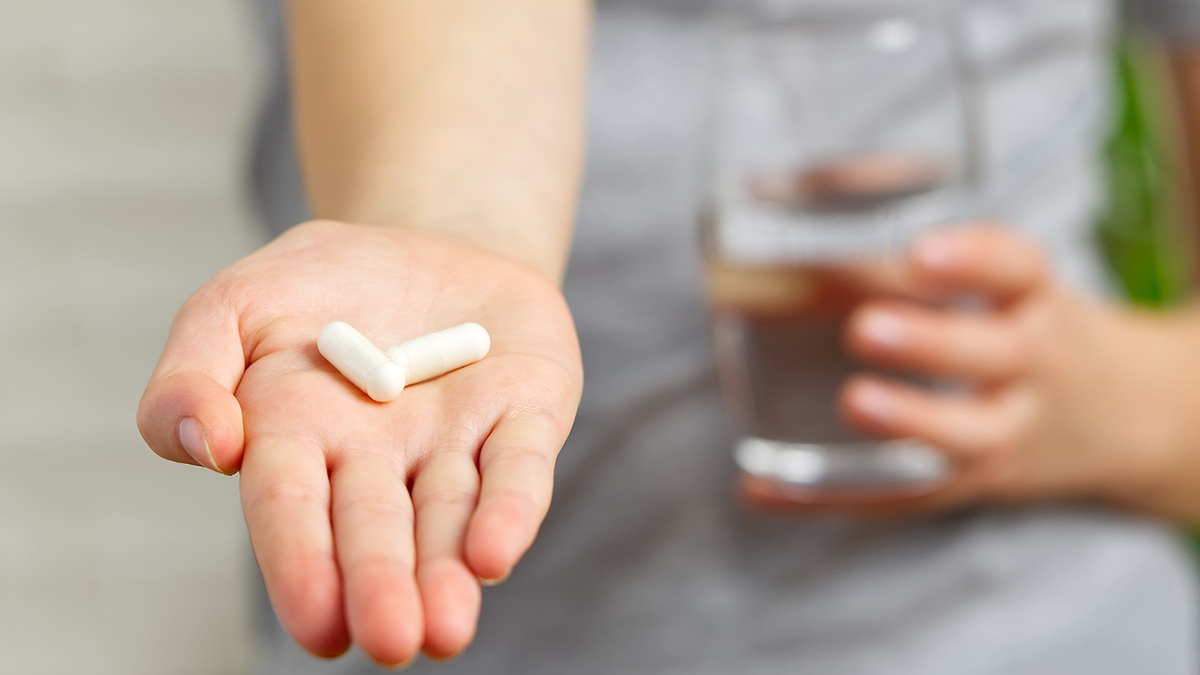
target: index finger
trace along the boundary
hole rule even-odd
[[[138,427],[147,444],[159,455],[169,460],[200,465],[227,475],[236,472],[241,464],[244,441],[242,410],[234,394],[246,366],[237,313],[210,285],[200,290],[185,303],[176,316],[162,354],[139,403],[137,414]]]
[[[922,287],[936,295],[963,296],[981,295],[988,299],[1000,302],[1011,300],[1033,291],[1047,280],[1047,266],[1042,252],[1034,243],[999,225],[980,225],[969,227],[940,229],[924,234],[914,242],[910,254],[914,274]]]

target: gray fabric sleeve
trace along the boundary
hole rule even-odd
[[[1136,25],[1142,26],[1153,34],[1175,43],[1200,42],[1200,0],[1130,0],[1129,5],[1131,17]]]
[[[253,131],[247,172],[252,202],[262,223],[266,225],[272,237],[288,228],[311,218],[305,195],[294,133],[290,93],[288,81],[284,23],[284,8],[282,0],[248,0],[250,15],[262,40],[262,56],[266,75],[262,99]]]

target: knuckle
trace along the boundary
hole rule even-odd
[[[480,458],[480,472],[486,472],[507,464],[514,464],[520,467],[522,473],[530,474],[552,472],[554,465],[554,459],[543,449],[526,444],[507,445],[501,451],[486,454]]]
[[[557,383],[570,376],[560,364],[547,362],[535,371],[529,382],[522,384],[518,398],[500,420],[499,424],[515,424],[553,430],[554,434],[563,433],[563,411],[569,409],[573,394],[569,391],[564,391]]]
[[[459,507],[473,504],[477,501],[478,491],[467,485],[456,486],[440,485],[437,487],[414,495],[415,508],[418,516],[427,509],[439,507]]]
[[[315,505],[324,508],[326,501],[325,493],[311,486],[297,481],[276,481],[263,486],[251,501],[255,506],[286,507],[294,508],[296,504]]]
[[[538,490],[530,491],[513,488],[499,488],[488,494],[488,505],[490,509],[504,513],[515,519],[540,519],[549,507],[550,497],[549,490]]]
[[[451,438],[443,440],[438,446],[427,451],[417,459],[415,468],[420,474],[449,475],[465,475],[470,468],[473,472],[478,443],[475,437],[477,433],[474,425],[467,423],[447,423],[441,431]]]
[[[394,579],[398,572],[407,571],[409,566],[407,560],[402,556],[396,553],[384,550],[363,551],[352,557],[352,564],[354,568],[354,573],[361,583],[369,587],[377,587],[382,586]]]
[[[428,498],[442,492],[472,494],[477,492],[480,480],[473,461],[464,459],[465,461],[451,463],[425,460],[415,472],[417,477],[413,487],[413,496],[415,500]]]
[[[211,279],[185,300],[176,314],[173,327],[177,327],[185,323],[198,323],[202,318],[204,323],[214,327],[225,327],[230,319],[238,315],[238,308],[242,306],[245,298],[245,283],[241,275],[233,270],[226,270]]]
[[[352,513],[359,517],[365,516],[373,519],[377,518],[385,521],[402,523],[411,521],[411,513],[401,500],[392,495],[355,494],[341,496],[335,500],[335,508],[340,514]]]
[[[557,406],[550,402],[555,400],[553,394],[553,388],[548,385],[540,385],[536,383],[545,378],[535,378],[535,382],[528,385],[525,392],[524,400],[515,403],[504,416],[501,421],[507,423],[534,423],[543,421],[553,424],[557,418]]]

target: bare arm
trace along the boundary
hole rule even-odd
[[[957,379],[975,386],[969,393],[936,393],[879,375],[856,378],[843,391],[843,409],[850,420],[872,434],[888,438],[919,438],[942,450],[954,461],[958,472],[940,488],[926,495],[857,504],[854,509],[868,514],[939,510],[980,503],[1004,504],[1069,499],[1096,499],[1194,527],[1200,520],[1200,303],[1156,313],[1085,298],[1057,281],[1036,246],[1003,227],[973,227],[930,232],[912,248],[908,272],[932,296],[991,297],[993,306],[984,314],[880,300],[864,303],[849,323],[847,345],[863,363],[927,377]],[[1194,196],[1200,194],[1200,49],[1175,49],[1170,58],[1183,135],[1179,149],[1193,169],[1179,181],[1193,198],[1190,213],[1195,218]],[[807,511],[828,507],[803,493],[791,494],[770,482],[747,480],[744,487],[751,501],[768,508]]]
[[[338,655],[354,643],[379,664],[402,664],[421,650],[434,657],[453,656],[473,639],[481,601],[480,580],[504,579],[531,544],[550,503],[555,461],[574,419],[582,385],[581,361],[571,317],[557,285],[565,264],[581,166],[582,82],[589,5],[580,0],[292,0],[290,20],[297,115],[306,181],[314,210],[324,221],[299,226],[210,280],[183,305],[139,406],[138,425],[149,445],[163,457],[228,473],[241,472],[240,494],[251,541],[277,615],[300,644],[321,657]],[[467,321],[482,323],[492,335],[492,352],[477,364],[407,388],[396,401],[379,405],[351,386],[315,351],[315,336],[330,321],[347,321],[383,347]]]
[[[538,267],[555,279],[561,275],[570,238],[582,153],[583,69],[589,8],[586,0],[362,0],[351,5],[335,0],[294,0],[290,2],[292,72],[304,173],[312,207],[318,217],[351,222],[426,228],[457,236]]]

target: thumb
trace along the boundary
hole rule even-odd
[[[153,451],[167,460],[200,465],[225,474],[234,474],[240,466],[244,442],[242,411],[234,393],[245,369],[245,359],[236,310],[215,294],[202,289],[185,303],[175,318],[164,350],[139,403],[137,421],[140,432]]]

